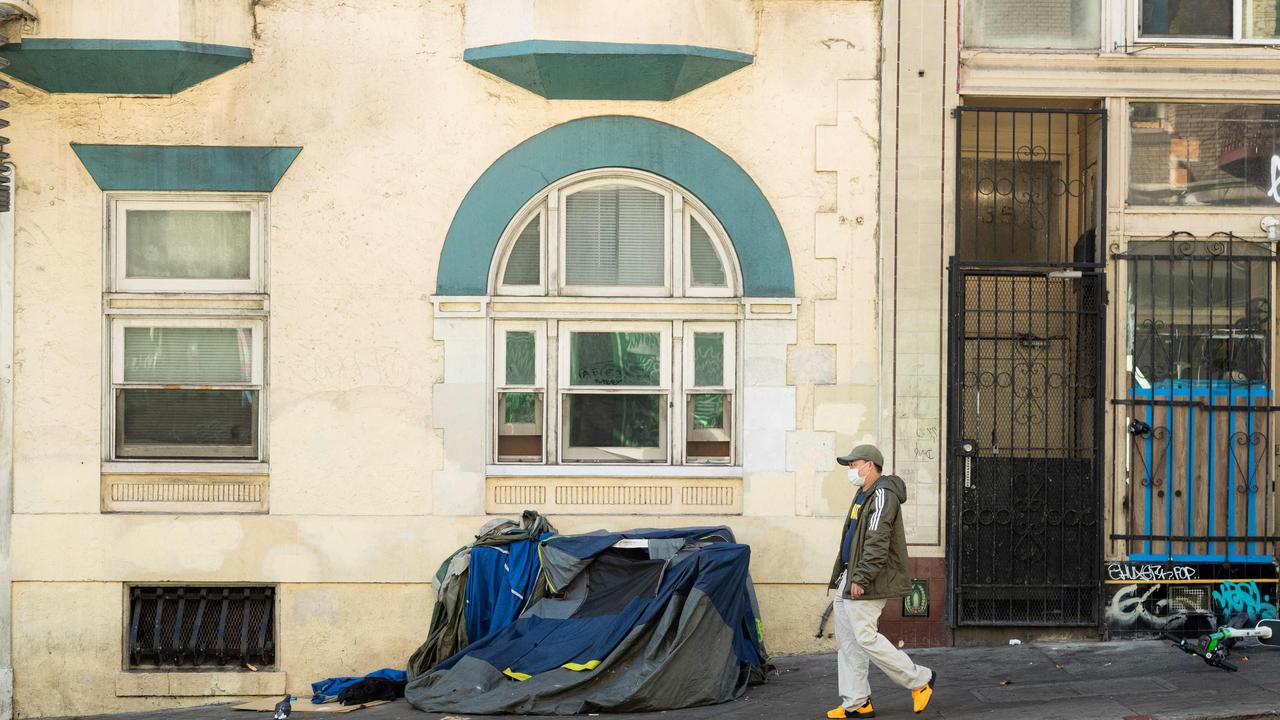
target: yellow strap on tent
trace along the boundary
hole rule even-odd
[[[516,672],[509,667],[503,671],[503,674],[518,681],[524,681],[530,679],[532,676],[528,674]]]
[[[600,665],[601,660],[592,660],[585,663],[567,663],[562,665],[561,667],[574,671],[589,671],[594,669]]]

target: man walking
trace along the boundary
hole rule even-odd
[[[827,713],[827,718],[869,718],[875,716],[868,680],[869,662],[874,662],[891,680],[912,692],[914,713],[920,713],[927,707],[932,695],[935,673],[928,668],[916,664],[878,631],[878,620],[887,599],[906,596],[911,589],[905,533],[899,509],[907,497],[904,480],[894,475],[882,475],[883,456],[874,445],[863,444],[836,460],[848,468],[848,478],[856,493],[842,531],[839,553],[828,586],[837,590],[833,611],[838,652],[838,683],[842,704]]]

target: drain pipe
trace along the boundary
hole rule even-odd
[[[13,720],[13,686],[11,580],[11,532],[13,489],[14,331],[14,290],[15,218],[14,205],[16,170],[10,162],[3,166],[8,186],[0,185],[6,196],[7,211],[0,213],[0,720]]]

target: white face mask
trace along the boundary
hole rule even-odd
[[[864,479],[859,470],[850,467],[847,472],[848,481],[855,487],[863,485]]]

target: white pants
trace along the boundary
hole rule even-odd
[[[868,679],[869,662],[873,662],[894,682],[905,689],[917,689],[929,682],[931,675],[929,668],[915,664],[906,653],[897,648],[884,636],[878,632],[878,621],[886,600],[850,600],[843,597],[845,580],[842,575],[838,586],[833,611],[838,652],[838,684],[843,706],[848,709],[857,709],[871,697]]]

